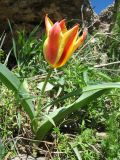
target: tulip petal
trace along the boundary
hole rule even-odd
[[[70,46],[70,42],[71,42],[71,44],[74,39],[76,34],[77,34],[78,30],[78,25],[74,26],[72,29],[68,30],[65,34],[62,34],[62,38],[60,44],[57,57],[55,63],[54,68],[55,66],[55,68],[59,66],[60,65],[59,61],[60,62],[62,63],[60,59],[64,59],[61,57],[65,57],[63,55],[65,48],[66,45],[69,46]],[[67,44],[68,42],[68,45]]]
[[[59,47],[62,35],[61,28],[59,24],[59,22],[56,22],[52,27],[50,31],[49,30],[49,35],[44,44],[43,49],[44,55],[47,62],[52,66],[54,66],[55,63],[57,58],[58,54]]]
[[[76,42],[74,47],[74,51],[82,45],[85,40],[87,36],[88,31],[87,28],[85,28],[81,37],[78,38]]]
[[[67,30],[65,23],[65,19],[64,19],[62,20],[61,20],[59,24],[60,24],[61,29],[64,34]]]
[[[65,42],[64,47],[64,49],[62,45],[61,47],[61,51],[62,49],[63,48],[62,54],[57,64],[56,63],[56,67],[60,67],[64,65],[68,60],[71,56],[73,52],[75,42],[77,38],[78,34],[78,25],[76,25],[76,26],[72,28],[72,29],[68,31],[64,37]]]
[[[49,33],[49,32],[51,29],[53,25],[53,23],[47,15],[45,17],[45,23],[47,36]]]

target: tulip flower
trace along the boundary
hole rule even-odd
[[[87,34],[87,30],[85,28],[82,35],[82,36],[79,37],[79,25],[77,24],[72,28],[68,30],[67,29],[65,24],[65,20],[64,19],[59,22],[56,22],[54,25],[53,23],[46,14],[45,21],[46,31],[47,37],[45,41],[43,46],[43,50],[44,56],[46,60],[50,65],[51,67],[56,68],[61,67],[66,64],[66,63],[72,55],[76,49],[80,47],[82,45],[86,38]]]

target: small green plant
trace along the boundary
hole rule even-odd
[[[109,116],[109,118],[107,122],[107,138],[102,142],[104,153],[108,160],[114,159],[118,158],[116,159],[120,159],[120,145],[119,147],[120,136],[119,138],[120,132],[119,126],[120,124],[119,125],[120,117],[120,113],[115,111]]]
[[[5,146],[4,148],[1,144],[0,147],[0,159],[2,160],[5,156],[7,152],[5,148]]]
[[[60,132],[59,128],[54,128],[53,134],[57,135],[56,136],[56,144],[55,148],[57,149],[58,155],[56,154],[53,159],[67,159],[74,160],[76,159],[81,160],[79,159],[87,160],[96,159],[94,160],[99,160],[100,156],[101,156],[100,153],[99,145],[97,143],[98,140],[96,139],[94,134],[95,134],[93,130],[88,128],[87,129],[83,128],[85,129],[75,137],[71,135],[71,137]]]
[[[109,43],[109,47],[110,46],[108,50],[108,54],[110,58],[110,60],[114,61],[119,60],[120,60],[120,53],[119,55],[120,49],[119,45],[120,41],[120,12],[118,12],[117,15],[116,22],[112,31],[113,36],[108,39],[110,39]]]
[[[43,46],[44,37],[41,39],[36,39],[34,38],[36,35],[38,31],[39,26],[33,30],[29,36],[30,37],[26,37],[26,35],[24,31],[19,31],[18,34],[18,38],[17,43],[13,37],[13,53],[16,59],[17,65],[17,69],[21,77],[23,76],[24,77],[26,72],[28,73],[28,77],[31,76],[32,76],[42,71],[42,68],[44,68],[44,62],[40,63],[43,58],[42,50]],[[41,71],[40,69],[41,67]]]
[[[0,62],[4,62],[5,56],[5,54],[2,48],[6,37],[6,35],[3,31],[2,35],[0,35]]]
[[[60,128],[55,127],[53,133],[56,137],[56,146],[55,147],[58,153],[61,153],[59,154],[54,156],[53,160],[54,158],[54,160],[59,159],[69,159],[73,160],[77,158],[76,157],[70,143],[69,142],[69,137],[68,136],[61,133],[59,129]]]

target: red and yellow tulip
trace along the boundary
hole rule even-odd
[[[56,68],[60,67],[66,64],[66,63],[69,59],[73,53],[77,48],[81,46],[86,38],[87,35],[87,31],[86,28],[83,32],[82,36],[79,37],[79,25],[77,24],[72,28],[68,30],[67,29],[65,24],[65,20],[64,19],[59,22],[56,22],[54,25],[53,23],[48,17],[46,14],[45,21],[47,37],[44,43],[43,50],[44,55],[46,60],[50,65],[51,67]]]

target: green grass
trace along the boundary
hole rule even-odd
[[[57,160],[74,160],[82,158],[82,160],[116,160],[120,159],[120,148],[119,144],[120,138],[120,107],[119,109],[120,101],[120,90],[115,89],[105,93],[104,95],[94,100],[81,108],[70,116],[66,117],[59,125],[55,126],[53,130],[45,138],[43,143],[42,141],[38,147],[35,143],[30,124],[30,119],[23,110],[19,101],[15,96],[14,93],[9,90],[0,82],[0,99],[1,97],[0,106],[0,134],[2,141],[0,152],[1,156],[1,160],[11,151],[11,156],[17,155],[20,153],[26,153],[35,156],[47,155],[50,159]],[[105,52],[103,49],[106,35],[102,33],[100,33],[95,34],[95,42],[91,41],[92,36],[89,35],[85,45],[73,55],[64,67],[54,71],[49,81],[53,88],[45,92],[47,96],[43,98],[43,106],[40,118],[44,117],[45,114],[58,108],[72,104],[81,94],[81,92],[77,92],[78,89],[82,91],[82,88],[88,85],[94,84],[100,84],[104,82],[116,82],[120,81],[120,69],[116,66],[110,65],[112,66],[97,68],[94,65],[103,63],[103,54],[112,54],[111,48]],[[37,27],[27,38],[24,31],[18,32],[18,38],[16,41],[13,37],[13,47],[12,52],[15,56],[17,65],[12,70],[20,80],[24,81],[24,87],[28,90],[33,101],[36,107],[38,102],[40,91],[38,86],[43,82],[47,74],[49,68],[43,57],[42,49],[45,36],[40,39],[36,39],[36,35],[38,31]],[[1,63],[5,62],[4,50],[0,53]]]

